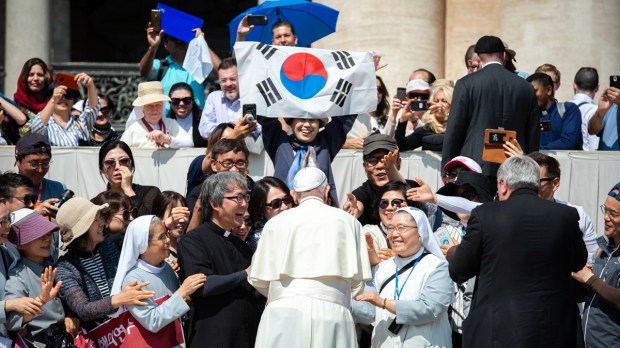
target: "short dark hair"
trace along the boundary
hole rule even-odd
[[[546,173],[548,177],[559,178],[561,177],[561,171],[559,162],[554,157],[535,151],[527,155],[531,158],[541,167],[546,167]]]
[[[103,209],[99,212],[106,222],[110,221],[112,217],[124,208],[129,210],[129,209],[133,208],[133,203],[131,198],[124,193],[108,190],[100,193],[98,195],[91,199],[91,203],[98,205],[108,204],[108,207]]]
[[[407,198],[406,191],[411,188],[408,184],[400,181],[390,181],[380,188],[379,192],[372,206],[372,216],[379,219],[379,204],[383,195],[387,192],[394,191],[401,192],[406,201],[408,206],[412,206],[414,207],[421,208],[421,203],[408,200]]]
[[[239,139],[231,139],[223,138],[216,142],[211,150],[211,157],[213,160],[217,160],[217,158],[220,154],[224,154],[232,151],[232,152],[236,153],[240,151],[244,153],[246,160],[249,158],[249,151],[244,141]]]
[[[219,72],[221,70],[225,70],[229,69],[233,67],[237,67],[237,63],[235,58],[231,57],[226,57],[228,58],[223,59],[219,66],[218,67],[217,71]]]
[[[474,58],[475,54],[475,44],[471,45],[470,45],[466,51],[464,58],[464,62],[467,68],[469,68],[468,63],[467,61]]]
[[[590,67],[581,67],[575,75],[574,82],[577,87],[577,89],[583,91],[594,92],[599,84],[599,76],[596,68]]]
[[[116,148],[121,148],[125,152],[126,152],[131,161],[131,168],[132,172],[135,168],[135,163],[130,147],[124,142],[120,140],[115,140],[108,142],[104,143],[100,149],[99,154],[99,167],[100,171],[103,171],[103,162],[108,152]]]
[[[251,192],[251,198],[248,207],[248,211],[250,215],[251,223],[253,227],[259,227],[264,217],[264,211],[265,211],[267,195],[272,188],[279,188],[285,193],[290,196],[290,190],[287,186],[281,179],[271,176],[267,176],[256,182]]]
[[[428,81],[426,81],[429,85],[433,84],[436,80],[436,78],[434,74],[430,71],[426,69],[422,68],[418,69],[415,69],[413,73],[421,71],[427,73],[428,77]]]
[[[183,207],[188,207],[185,199],[182,195],[177,192],[173,191],[163,191],[158,194],[154,200],[152,210],[152,214],[163,220],[165,213],[170,205],[179,201]]]
[[[286,20],[277,20],[272,27],[272,31],[280,27],[284,27],[285,26],[290,28],[291,32],[295,37],[296,35],[295,30],[293,24],[290,22]]]
[[[34,185],[31,179],[24,175],[16,173],[10,172],[6,172],[0,175],[0,198],[6,199],[10,199],[15,189],[19,187],[27,187],[32,188]]]
[[[526,80],[531,83],[536,82],[545,87],[550,87],[553,91],[554,87],[554,83],[552,79],[548,74],[540,72],[538,72],[528,76]]]

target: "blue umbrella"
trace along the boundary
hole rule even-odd
[[[256,41],[264,43],[271,44],[272,40],[272,26],[279,20],[287,20],[293,24],[298,40],[298,46],[305,47],[318,40],[334,32],[339,12],[325,5],[305,0],[268,0],[261,4],[249,9],[236,17],[229,24],[231,50],[235,43],[238,25],[247,14],[256,15],[265,15],[269,18],[266,26],[255,26],[245,39],[248,41]]]

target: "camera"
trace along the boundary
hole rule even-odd
[[[59,199],[55,204],[56,207],[60,208],[65,202],[74,197],[74,192],[71,190],[70,189],[66,189],[61,195],[59,198]]]
[[[412,101],[410,110],[413,111],[424,111],[428,109],[428,101],[426,100],[421,100],[417,101]]]

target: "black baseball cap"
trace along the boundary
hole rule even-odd
[[[492,183],[485,175],[471,171],[461,171],[458,176],[456,182],[447,184],[438,190],[437,193],[446,196],[458,196],[457,188],[461,186],[467,185],[474,189],[481,203],[493,201],[494,189]],[[458,216],[454,213],[443,208],[441,208],[444,213],[456,220],[458,220]]]
[[[489,36],[484,36],[479,39],[476,44],[474,51],[479,54],[503,52],[505,52],[505,47],[503,42],[499,37],[493,36],[487,35]]]
[[[51,156],[51,147],[49,143],[46,138],[42,135],[38,133],[28,133],[19,139],[16,145],[15,150],[15,156],[24,156],[32,154],[45,153]]]
[[[384,134],[372,134],[365,139],[363,145],[363,156],[368,156],[373,152],[381,149],[389,151],[399,150],[397,144],[394,138],[388,135]]]

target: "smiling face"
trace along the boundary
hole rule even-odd
[[[242,199],[241,202],[237,202],[236,197],[240,195],[246,195],[247,191],[235,185],[229,188],[229,191],[224,194],[224,198],[221,205],[211,202],[213,213],[212,220],[220,227],[228,231],[236,227],[242,226],[245,214],[248,206],[248,202]]]
[[[97,215],[87,232],[88,237],[91,243],[91,247],[94,248],[98,244],[104,240],[104,233],[105,221],[103,217],[99,214]]]
[[[604,208],[607,212],[603,215],[604,221],[604,235],[610,239],[613,239],[616,245],[620,245],[620,202],[611,196],[607,196],[604,206]]]
[[[34,185],[38,186],[48,172],[51,159],[50,155],[46,153],[39,153],[35,154],[31,154],[27,155],[21,160],[17,161],[18,173],[28,177],[32,180]]]
[[[239,227],[238,227],[231,229],[231,234],[237,237],[243,241],[245,241],[247,238],[252,228],[251,227],[251,220],[248,210],[244,215],[243,224]]]
[[[273,203],[274,201],[278,200],[283,203],[276,207],[269,206],[265,206],[264,217],[267,220],[269,220],[275,216],[286,210],[290,209],[292,206],[292,199],[289,204],[285,204],[282,200],[290,196],[290,194],[281,190],[280,188],[276,187],[271,187],[271,185],[267,194],[266,201],[267,204]]]
[[[233,66],[227,69],[222,69],[218,71],[218,77],[220,81],[220,86],[226,98],[230,101],[236,100],[239,96],[239,90],[238,71],[236,66]]]
[[[172,100],[170,104],[172,110],[178,118],[184,119],[191,113],[193,105],[193,100],[190,92],[184,89],[178,89],[172,92],[170,96]],[[187,104],[186,101],[190,101]],[[178,99],[178,103],[176,102]]]
[[[18,248],[24,256],[28,259],[41,264],[43,263],[45,259],[51,255],[51,250],[52,232],[50,232],[28,243],[18,246]]]
[[[152,124],[157,124],[162,118],[164,107],[164,102],[154,102],[156,103],[147,104],[143,106],[144,117],[146,121]]]
[[[155,261],[153,266],[159,266],[165,259],[169,257],[170,253],[170,237],[168,233],[161,222],[152,225],[152,233],[150,233],[150,238],[148,246],[146,251],[140,256],[141,258]]]
[[[8,236],[10,229],[11,226],[10,221],[10,213],[8,207],[4,204],[0,203],[0,243],[4,243],[8,240]]]
[[[284,25],[276,28],[272,30],[272,45],[289,46],[296,46],[298,41],[297,36],[293,34],[291,28],[288,26]]]
[[[384,165],[380,162],[382,158],[390,152],[384,149],[380,149],[374,151],[368,155],[364,157],[364,163],[363,163],[367,178],[372,185],[377,188],[381,188],[382,187],[389,182],[389,179]],[[397,161],[397,167],[401,166],[400,165],[400,157]]]
[[[384,226],[388,226],[391,224],[392,220],[394,214],[399,208],[407,206],[406,200],[402,192],[398,191],[389,191],[384,193],[382,197],[378,208],[379,210],[379,216]],[[381,208],[381,201],[385,201],[384,200],[388,203],[386,208]],[[402,203],[398,204],[399,200]]]
[[[315,140],[318,134],[320,126],[319,120],[315,119],[306,119],[296,118],[291,122],[291,127],[296,138],[302,143],[310,143]]]
[[[33,93],[38,93],[42,92],[45,87],[45,73],[41,65],[33,65],[28,74],[27,81],[27,86],[29,90]]]
[[[419,251],[422,245],[420,236],[418,232],[416,223],[410,214],[405,212],[403,213],[399,213],[394,216],[388,228],[393,227],[395,228],[393,232],[388,232],[388,239],[390,242],[393,251],[401,257],[410,257]],[[397,229],[402,229],[402,232],[397,231]]]
[[[95,122],[95,127],[97,128],[101,128],[105,127],[109,123],[109,119],[112,112],[112,110],[108,108],[108,104],[106,98],[100,98],[101,106],[96,119]]]

